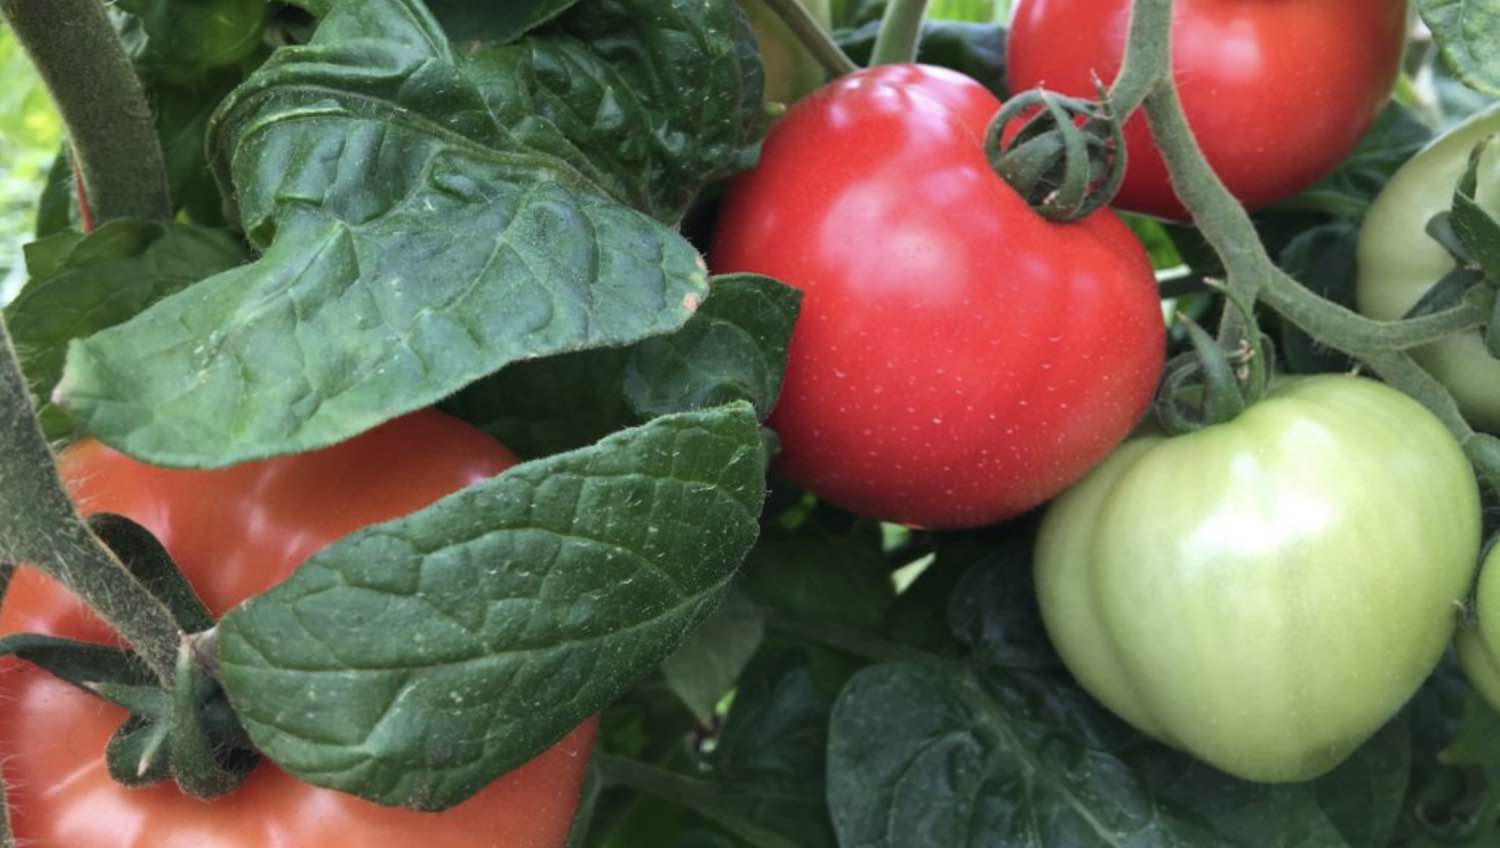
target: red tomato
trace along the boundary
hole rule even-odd
[[[1329,173],[1352,152],[1389,96],[1403,52],[1406,18],[1406,0],[1176,0],[1173,23],[1173,69],[1185,113],[1206,158],[1229,189],[1248,209],[1260,208],[1297,193]],[[1007,76],[1012,92],[1040,86],[1069,95],[1094,96],[1094,75],[1108,84],[1116,76],[1125,44],[1130,0],[1017,0],[1007,43]],[[1154,147],[1143,115],[1138,113],[1125,124],[1128,164],[1125,183],[1113,204],[1121,208],[1180,221],[1188,216],[1170,187],[1166,167]]]
[[[776,277],[805,291],[802,313],[792,338],[784,387],[769,423],[781,437],[780,470],[827,500],[865,516],[936,528],[978,526],[1019,514],[1056,494],[1109,452],[1131,429],[1151,399],[1162,366],[1164,335],[1152,269],[1140,244],[1108,210],[1073,224],[1048,223],[990,169],[982,150],[983,133],[1000,104],[983,87],[962,75],[932,67],[896,64],[845,76],[796,104],[770,131],[758,167],[732,181],[709,258],[716,272],[756,272]]]
[[[387,808],[335,791],[306,785],[265,761],[240,789],[208,804],[186,796],[169,783],[142,789],[126,789],[109,778],[102,756],[107,740],[126,716],[121,710],[16,659],[0,661],[0,750],[15,836],[21,845],[54,848],[306,848],[357,846],[361,848],[561,848],[571,826],[597,722],[589,721],[550,749],[462,804],[438,814]],[[285,579],[307,556],[359,527],[403,515],[517,462],[503,446],[471,427],[434,411],[410,415],[328,449],[208,472],[154,469],[89,440],[64,451],[60,463],[65,483],[85,512],[117,512],[145,525],[161,539],[215,615]],[[99,642],[118,642],[110,630],[68,592],[31,568],[20,568],[0,609],[0,633],[39,632]]]

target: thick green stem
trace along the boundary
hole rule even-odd
[[[762,0],[765,6],[773,12],[787,27],[830,76],[835,78],[859,70],[858,66],[837,46],[821,23],[799,0]]]
[[[34,63],[62,117],[96,224],[119,218],[169,220],[172,214],[164,159],[144,90],[100,0],[0,0],[0,13]]]
[[[1137,0],[1132,9],[1128,39],[1120,70],[1109,89],[1110,104],[1119,120],[1123,121],[1142,104],[1151,91],[1167,76],[1170,65],[1170,27],[1163,29],[1160,22],[1164,19],[1170,21],[1171,13],[1171,0]]]
[[[41,570],[70,589],[129,642],[164,685],[173,681],[180,632],[168,608],[133,577],[119,559],[93,534],[64,491],[53,456],[35,417],[28,389],[20,371],[7,330],[0,319],[0,563],[26,563]]]
[[[1174,190],[1202,234],[1224,262],[1230,295],[1251,306],[1259,298],[1320,342],[1361,359],[1390,384],[1424,404],[1440,418],[1462,445],[1475,438],[1450,393],[1403,351],[1456,332],[1470,330],[1489,317],[1484,305],[1469,303],[1435,314],[1400,322],[1375,322],[1322,298],[1279,269],[1266,252],[1247,213],[1213,172],[1190,130],[1175,85],[1167,71],[1170,65],[1171,0],[1135,0],[1127,54],[1157,63],[1159,77],[1143,102],[1155,144],[1166,164]],[[1233,345],[1253,331],[1239,308],[1229,305],[1221,326],[1221,341]],[[1149,78],[1148,70],[1131,71]]]
[[[921,35],[922,25],[927,9],[927,0],[890,0],[886,8],[870,61],[871,66],[915,62]]]

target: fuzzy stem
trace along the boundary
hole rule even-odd
[[[915,61],[920,40],[923,20],[927,10],[927,0],[890,0],[886,8],[870,61],[871,66],[906,63]]]
[[[860,68],[837,46],[821,23],[799,0],[762,0],[765,6],[779,18],[830,76],[836,78],[856,71]]]
[[[119,218],[169,220],[172,214],[164,157],[141,82],[99,0],[0,0],[0,13],[30,57],[52,97],[64,122],[95,224]]]
[[[129,642],[164,685],[173,681],[180,630],[168,608],[133,577],[119,559],[93,534],[64,491],[53,455],[36,420],[29,393],[4,324],[0,319],[0,563],[25,563],[37,568],[66,586]]]

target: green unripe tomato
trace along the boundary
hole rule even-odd
[[[812,55],[802,47],[797,38],[761,0],[738,0],[739,5],[746,12],[758,41],[765,70],[765,101],[789,104],[823,84],[828,78],[822,67]],[[831,0],[801,0],[802,4],[827,28],[831,21]]]
[[[1333,768],[1394,714],[1432,670],[1453,634],[1457,606],[1469,588],[1480,545],[1480,509],[1475,475],[1457,443],[1430,412],[1394,389],[1364,378],[1327,375],[1287,380],[1234,420],[1177,437],[1147,436],[1127,443],[1048,509],[1036,550],[1037,589],[1044,621],[1057,650],[1078,681],[1107,707],[1144,732],[1243,779],[1270,782],[1308,780]]]
[[[1485,558],[1480,575],[1476,592],[1476,621],[1461,628],[1455,637],[1455,647],[1462,671],[1475,689],[1496,709],[1500,709],[1500,654],[1495,651],[1500,645],[1500,545],[1495,545]]]
[[[1395,320],[1404,316],[1428,289],[1456,267],[1453,257],[1424,230],[1430,218],[1451,208],[1454,189],[1466,169],[1471,151],[1478,142],[1500,131],[1500,103],[1496,103],[1443,135],[1410,159],[1393,175],[1370,209],[1362,225],[1358,245],[1357,305],[1360,312],[1378,320]],[[1478,330],[1447,338],[1412,352],[1419,362],[1452,392],[1466,418],[1480,429],[1500,433],[1500,361],[1490,355]],[[1477,200],[1491,214],[1500,213],[1500,144],[1496,144],[1480,161]]]

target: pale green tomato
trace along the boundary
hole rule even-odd
[[[1496,709],[1500,709],[1500,662],[1495,648],[1500,645],[1500,545],[1496,545],[1484,559],[1476,593],[1476,622],[1461,628],[1455,638],[1455,645],[1460,663],[1465,675],[1476,690]]]
[[[1046,627],[1062,659],[1080,683],[1110,709],[1144,732],[1241,778],[1260,781],[1308,780],[1333,768],[1394,714],[1433,669],[1454,632],[1457,606],[1469,588],[1481,543],[1477,480],[1460,447],[1431,413],[1394,389],[1364,378],[1327,375],[1287,380],[1233,421],[1177,437],[1148,436],[1127,443],[1048,509],[1036,550],[1037,590]]]
[[[1393,175],[1367,214],[1361,229],[1358,247],[1357,305],[1360,312],[1378,320],[1394,320],[1403,317],[1427,290],[1456,266],[1452,256],[1424,231],[1429,219],[1451,208],[1453,192],[1468,163],[1470,152],[1479,141],[1500,131],[1500,102],[1466,120],[1415,155]],[[1478,428],[1500,433],[1500,361],[1490,355],[1478,330],[1442,340],[1413,352],[1419,362],[1452,392],[1466,418]],[[1500,212],[1500,145],[1493,146],[1481,162],[1477,200],[1492,213]]]
[[[795,36],[761,0],[737,0],[748,16],[760,47],[765,73],[765,102],[789,104],[823,84],[829,78],[821,66],[801,45]],[[830,0],[801,0],[802,4],[827,28],[831,20]]]

